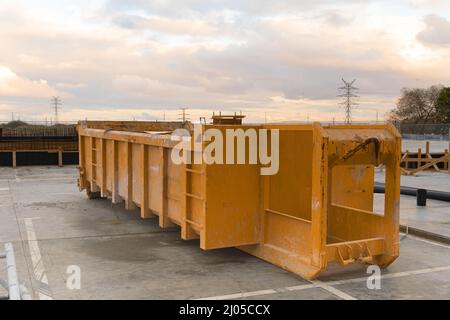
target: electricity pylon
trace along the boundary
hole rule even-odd
[[[54,123],[57,124],[58,124],[58,117],[59,109],[62,105],[62,103],[61,99],[57,96],[53,96],[51,100],[52,104],[52,108],[54,108]]]
[[[350,124],[352,121],[352,108],[357,105],[359,104],[355,102],[354,103],[354,98],[360,97],[357,95],[353,93],[359,89],[353,86],[354,82],[355,84],[356,79],[350,82],[346,81],[347,80],[342,79],[344,86],[339,88],[343,93],[337,96],[343,98],[343,101],[339,104],[345,107],[345,123]]]

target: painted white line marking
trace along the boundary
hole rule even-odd
[[[397,278],[400,277],[415,275],[432,273],[435,272],[448,271],[450,270],[450,266],[445,266],[441,267],[429,268],[424,269],[409,271],[395,273],[383,275],[382,278],[383,279]]]
[[[76,180],[76,177],[72,176],[67,176],[69,177],[63,177],[45,178],[18,178],[17,177],[16,182],[27,182],[32,181],[36,182],[47,181],[51,181],[70,180]]]
[[[323,282],[319,281],[314,281],[313,284],[314,284],[318,287],[323,289],[344,300],[357,300],[356,298],[342,291]]]
[[[428,240],[415,236],[409,234],[405,239],[410,238],[419,241],[436,246],[442,247],[445,248],[450,249],[450,246],[445,244],[436,242],[434,241]]]
[[[65,192],[63,193],[51,193],[51,195],[57,195],[55,196],[66,195],[73,195],[71,196],[75,195],[79,195],[79,192]]]
[[[40,300],[53,300],[52,295],[49,289],[48,280],[46,273],[45,268],[40,251],[33,224],[33,219],[29,218],[25,218],[24,222],[27,233],[29,247],[33,268],[34,275],[36,279],[40,284],[36,294],[38,295]]]
[[[302,290],[309,289],[317,287],[316,285],[312,284],[308,284],[304,285],[293,286],[282,288],[285,289],[287,291],[297,291]]]
[[[387,279],[403,277],[415,275],[426,274],[435,272],[448,271],[450,270],[450,266],[445,266],[441,267],[429,268],[424,269],[408,271],[382,275],[380,279]],[[362,277],[358,278],[343,280],[339,280],[333,281],[326,283],[329,285],[338,285],[352,283],[363,282],[367,281],[367,277]]]
[[[0,191],[8,191],[11,189],[7,188],[0,188]]]
[[[273,289],[268,289],[266,290],[262,290],[250,292],[231,294],[227,295],[217,296],[199,299],[195,299],[198,300],[226,300],[244,298],[253,296],[257,296],[271,294],[277,293],[277,291]]]
[[[42,218],[40,217],[26,217],[24,218],[18,218],[17,221],[33,220],[38,220]]]
[[[347,300],[357,300],[357,299],[346,293],[327,284],[323,282],[319,281],[310,281],[313,283],[306,285],[302,285],[283,288],[284,289],[288,291],[296,291],[315,288],[321,288],[333,294],[342,299]]]
[[[195,300],[217,300],[234,299],[271,294],[281,291],[297,291],[315,288],[322,288],[344,299],[354,300],[355,298],[331,286],[361,282],[366,282],[368,277],[362,277],[350,279],[333,281],[327,282],[315,281],[310,284],[286,287],[278,289],[270,289],[257,291],[232,294],[198,299]],[[444,271],[450,271],[450,266],[444,266],[442,267],[428,268],[424,269],[394,273],[382,275],[380,279],[387,279],[418,275]]]

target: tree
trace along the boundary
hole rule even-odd
[[[402,94],[397,103],[397,108],[391,111],[390,120],[395,122],[420,124],[431,123],[442,123],[444,120],[440,111],[438,113],[438,102],[442,92],[446,89],[441,85],[435,85],[425,89],[421,88],[403,88],[401,92]],[[443,98],[443,104],[445,104],[445,98]]]
[[[450,123],[450,87],[447,87],[442,89],[438,98],[437,105],[437,110],[439,119],[442,119],[441,122],[446,123]]]
[[[19,120],[14,120],[7,123],[8,124],[3,125],[3,127],[8,128],[13,128],[11,129],[17,128],[19,127],[28,125],[27,123]]]

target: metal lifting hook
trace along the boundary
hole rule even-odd
[[[375,148],[375,154],[377,157],[379,152],[380,146],[380,142],[378,139],[378,138],[373,137],[367,139],[356,147],[345,154],[342,159],[345,160],[347,160],[352,157],[359,151],[364,148],[368,145],[372,143],[374,144]]]

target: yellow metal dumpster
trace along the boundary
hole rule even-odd
[[[399,212],[401,139],[395,128],[390,125],[377,125],[321,126],[318,122],[310,125],[282,124],[248,125],[212,124],[195,125],[180,122],[96,122],[84,121],[79,123],[80,167],[79,187],[91,197],[110,197],[113,203],[124,202],[127,209],[140,208],[142,218],[158,218],[161,228],[180,226],[182,239],[198,239],[203,250],[234,247],[309,279],[314,278],[331,263],[348,264],[359,262],[388,266],[399,256]],[[374,212],[374,167],[384,165],[386,181],[384,212]],[[196,159],[201,161],[180,162],[173,159],[184,140],[192,149],[182,151],[183,159]],[[214,157],[213,161],[200,155],[206,151]],[[256,152],[252,147],[252,141],[257,143]],[[275,171],[267,173],[269,164]],[[264,154],[264,147],[271,151]],[[244,148],[241,154],[238,147]]]

